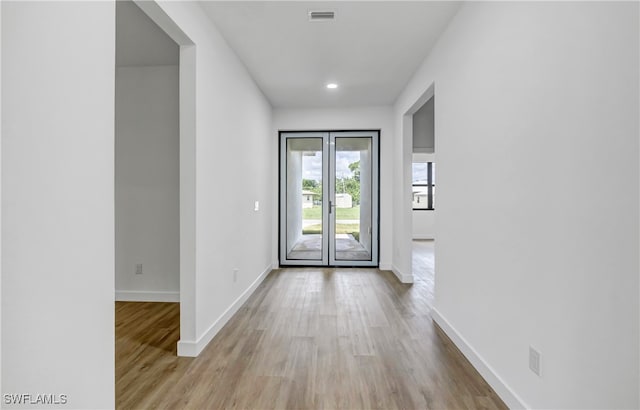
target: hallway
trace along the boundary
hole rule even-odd
[[[448,339],[433,323],[429,315],[433,292],[433,241],[415,241],[418,273],[414,285],[401,285],[392,273],[375,269],[275,269],[198,358],[176,357],[175,347],[178,339],[179,305],[166,303],[116,303],[116,403],[118,408],[340,408],[348,409],[365,408],[506,408],[502,402]]]

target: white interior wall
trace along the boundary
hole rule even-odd
[[[434,135],[434,116],[435,98],[431,97],[417,112],[413,113],[413,153],[431,153],[435,152]]]
[[[196,2],[164,2],[150,5],[140,1],[140,5],[162,27],[180,44],[176,37],[185,36],[195,45],[181,48],[181,86],[185,83],[182,78],[185,57],[193,57],[195,74],[193,86],[195,109],[195,141],[189,145],[195,156],[193,171],[195,208],[193,214],[195,262],[192,270],[181,267],[180,295],[181,299],[181,339],[178,345],[178,354],[193,356],[199,353],[247,298],[271,269],[273,193],[271,175],[275,156],[271,156],[273,145],[271,134],[271,107],[242,64]],[[183,146],[181,141],[181,190],[188,188],[184,181],[188,170],[183,169]],[[181,236],[181,247],[186,245],[184,232]],[[254,201],[259,201],[259,211],[254,211]],[[181,230],[184,226],[186,216],[181,218]],[[181,214],[184,201],[185,195],[181,195]],[[181,89],[181,109],[185,107]],[[237,269],[236,282],[233,271]],[[181,251],[181,266],[184,259]]]
[[[116,249],[116,300],[143,301],[179,301],[180,242],[179,201],[179,66],[116,67],[115,149]],[[143,274],[136,274],[136,264],[142,264]]]
[[[180,291],[180,335],[196,335],[196,329],[196,180],[196,88],[196,48],[184,33],[168,18],[167,28],[171,29],[180,45],[179,93],[180,117],[179,155],[180,169]],[[143,2],[148,5],[153,3]]]
[[[436,211],[434,210],[412,210],[412,238],[418,240],[435,239]]]
[[[130,0],[117,0],[116,5],[116,67],[123,67],[163,66],[172,65],[177,65],[179,61],[179,44],[173,39],[141,9],[139,5]]]
[[[396,109],[396,116],[394,124],[393,161],[392,181],[393,185],[392,196],[393,211],[392,216],[393,220],[392,233],[393,240],[392,245],[392,270],[403,283],[413,283],[412,262],[412,232],[413,228],[412,207],[412,170],[411,166],[413,145],[412,136],[413,121],[411,113],[398,115]]]
[[[3,392],[2,379],[2,296],[2,253],[2,219],[1,215],[2,203],[2,152],[1,146],[2,138],[2,97],[2,54],[1,50],[2,40],[2,3],[0,3],[0,392]]]
[[[1,148],[2,134],[2,93],[2,54],[1,50],[2,40],[2,5],[0,2],[0,392],[4,391],[2,387],[2,296],[2,254],[2,216],[2,185],[1,183],[2,179],[2,152]]]
[[[275,109],[273,115],[273,128],[270,137],[272,158],[277,158],[278,136],[278,131],[357,130],[380,129],[380,237],[379,264],[381,269],[391,270],[391,254],[392,240],[391,235],[392,195],[391,175],[392,171],[393,132],[392,111],[391,107],[364,107],[337,109]],[[274,266],[278,265],[278,202],[274,195],[271,218],[274,229],[270,240],[273,245],[271,253]],[[277,161],[272,161],[270,177],[271,182],[269,185],[272,192],[278,193],[278,166]]]
[[[511,407],[554,408],[638,408],[638,370],[638,256],[639,170],[638,166],[639,56],[638,3],[600,3],[471,3],[463,7],[395,104],[397,121],[433,82],[437,90],[436,143],[438,150],[438,176],[437,273],[434,317]],[[542,377],[537,376],[528,369],[528,346],[536,347],[542,354]]]
[[[2,392],[6,394],[35,393],[67,394],[67,408],[110,408],[114,407],[114,157],[114,113],[115,19],[113,2],[2,2],[2,221],[2,303],[12,309],[2,309]]]

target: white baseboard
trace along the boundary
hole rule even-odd
[[[395,266],[392,266],[392,271],[397,277],[400,281],[402,283],[409,284],[413,283],[413,275],[404,273]]]
[[[179,291],[139,291],[117,290],[115,292],[115,301],[138,302],[180,302],[180,295]]]
[[[184,357],[197,357],[199,353],[197,349],[197,343],[192,341],[185,341],[179,340],[177,344],[177,355]]]
[[[215,336],[247,300],[272,270],[272,265],[269,265],[256,279],[227,309],[196,341],[187,341],[179,340],[177,347],[177,352],[178,356],[194,357],[198,356]]]
[[[432,234],[414,234],[413,237],[414,240],[435,240],[435,236]]]
[[[379,264],[379,270],[384,270],[391,271],[392,269],[392,265],[387,263],[381,262]]]
[[[438,325],[481,375],[510,409],[529,409],[530,407],[526,405],[522,399],[505,383],[491,367],[452,325],[434,308],[431,314],[433,321]]]

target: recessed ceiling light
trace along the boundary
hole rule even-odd
[[[338,87],[339,86],[335,83],[328,83],[327,85],[326,83],[326,88],[331,89],[337,89]]]

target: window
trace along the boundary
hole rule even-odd
[[[412,163],[412,181],[413,203],[413,210],[434,210],[435,180],[435,164],[431,162],[422,163],[418,162]]]

